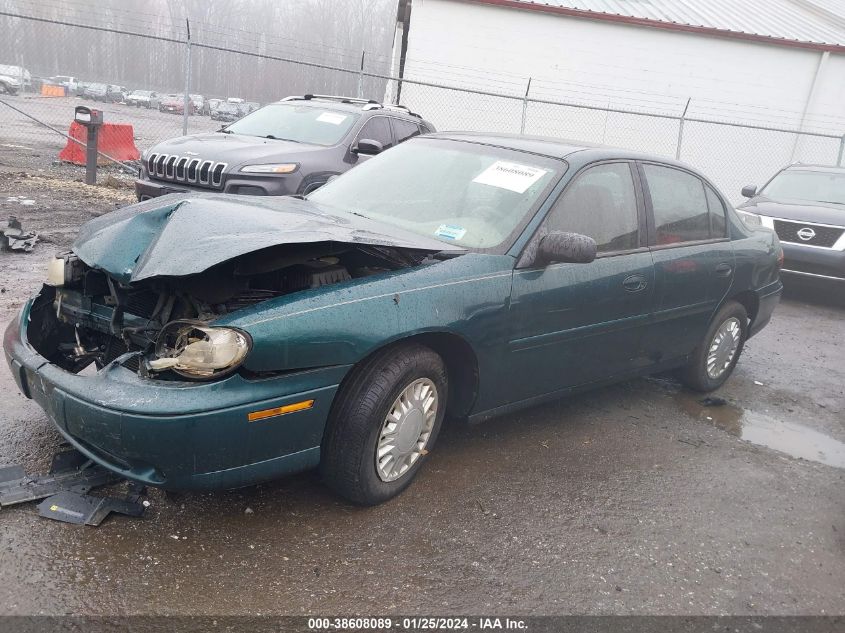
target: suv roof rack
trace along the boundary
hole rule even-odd
[[[337,101],[343,103],[348,103],[353,104],[357,103],[362,104],[377,104],[379,103],[373,100],[336,95],[306,94],[301,96],[289,96],[282,99],[281,101],[287,101],[304,100],[308,101],[316,99],[324,100]]]
[[[362,104],[365,111],[380,109],[388,109],[401,111],[411,116],[422,119],[421,115],[411,111],[408,107],[402,105],[390,104],[383,104],[371,99],[356,98],[338,95],[307,94],[300,96],[289,96],[281,99],[282,102],[303,100],[306,101],[316,100],[335,101],[340,103],[353,104]]]

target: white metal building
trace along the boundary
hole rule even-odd
[[[523,96],[530,79],[531,98],[677,115],[689,104],[687,116],[798,130],[845,134],[845,0],[511,0],[402,0],[399,5],[394,51],[394,72],[409,80]],[[675,152],[659,134],[649,132],[649,125],[659,128],[661,121],[609,120],[606,114],[590,110],[551,113],[528,118],[527,132],[594,141],[671,154]],[[517,132],[520,104],[452,93],[453,98],[437,99],[432,88],[403,82],[400,101],[417,108],[440,129],[493,129]],[[795,141],[778,150],[772,166],[803,158],[805,140],[793,136]],[[681,156],[695,164],[695,156]],[[710,150],[708,160],[717,158]]]

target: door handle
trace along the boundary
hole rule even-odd
[[[648,283],[644,276],[640,275],[631,275],[624,280],[622,284],[626,291],[631,292],[638,292],[643,290],[647,287]]]
[[[721,277],[728,277],[731,275],[733,268],[730,264],[723,262],[718,265],[715,269],[716,274]]]

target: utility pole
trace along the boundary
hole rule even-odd
[[[191,48],[191,36],[189,19],[186,16],[186,59],[185,82],[183,100],[183,122],[182,131],[183,135],[188,135],[188,124],[189,108],[192,108],[192,103],[189,95],[191,78],[192,49]]]

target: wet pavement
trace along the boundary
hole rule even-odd
[[[748,343],[734,377],[708,401],[665,376],[635,380],[493,420],[478,426],[446,425],[426,467],[407,493],[377,508],[353,508],[325,489],[314,472],[262,486],[231,492],[169,496],[154,490],[144,519],[113,516],[96,529],[40,519],[33,504],[0,510],[0,612],[10,614],[301,614],[496,613],[527,614],[842,614],[845,610],[845,456],[845,289],[790,288],[771,325]],[[30,472],[44,471],[60,441],[39,408],[18,393],[4,364],[0,369],[0,464],[20,463]],[[0,321],[4,328],[19,304],[39,282],[52,251],[64,245],[60,237],[29,255],[0,254]],[[29,220],[37,228],[42,219],[35,213]]]

